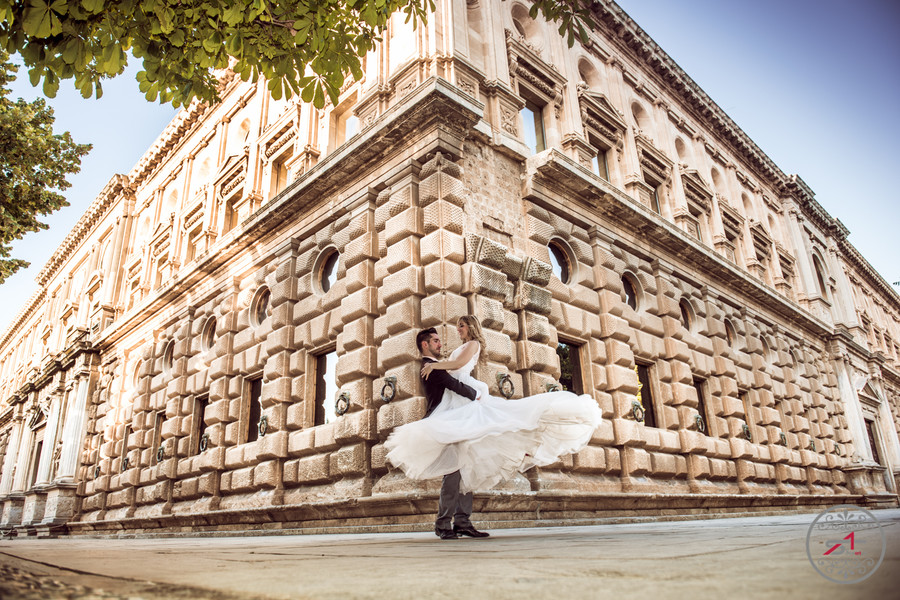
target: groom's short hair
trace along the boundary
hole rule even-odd
[[[424,329],[418,332],[416,339],[417,348],[420,353],[422,353],[422,343],[428,341],[432,335],[437,335],[437,330],[433,327],[429,327],[431,328]]]

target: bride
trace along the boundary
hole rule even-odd
[[[550,392],[515,400],[489,396],[487,384],[474,378],[471,373],[476,364],[484,364],[482,353],[484,339],[480,324],[475,316],[462,316],[457,323],[457,330],[463,343],[445,361],[425,363],[421,373],[424,380],[436,369],[448,371],[454,378],[476,390],[476,398],[474,402],[448,389],[435,409],[427,418],[400,426],[390,435],[385,444],[388,460],[412,479],[429,479],[460,471],[462,492],[490,488],[534,466],[543,466],[554,462],[562,455],[574,453],[586,446],[601,421],[601,411],[592,397],[566,391]]]

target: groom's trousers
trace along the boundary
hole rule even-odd
[[[457,527],[466,527],[471,525],[470,520],[473,504],[473,496],[471,492],[463,494],[459,490],[461,478],[460,472],[456,471],[443,477],[439,501],[439,510],[436,522],[436,529],[451,529],[454,523]]]

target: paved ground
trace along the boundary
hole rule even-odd
[[[197,538],[12,540],[0,542],[0,599],[97,598],[246,600],[260,598],[322,599],[378,598],[400,599],[625,598],[685,598],[821,599],[896,598],[900,587],[900,510],[875,511],[887,537],[887,555],[878,570],[861,584],[843,585],[828,581],[813,570],[806,555],[806,534],[816,515],[799,515],[551,528],[494,529],[491,539],[442,541],[429,533],[347,534]]]

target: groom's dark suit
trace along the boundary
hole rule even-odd
[[[454,523],[459,528],[471,528],[470,516],[472,511],[473,500],[472,493],[460,494],[459,490],[460,478],[460,472],[456,471],[443,477],[439,503],[439,510],[436,522],[436,530],[451,530]],[[460,382],[444,370],[432,370],[427,379],[423,379],[427,404],[426,411],[426,418],[431,414],[441,401],[445,390],[448,389],[471,400],[476,400],[477,393],[473,388]],[[438,362],[430,358],[424,357],[422,362]]]

